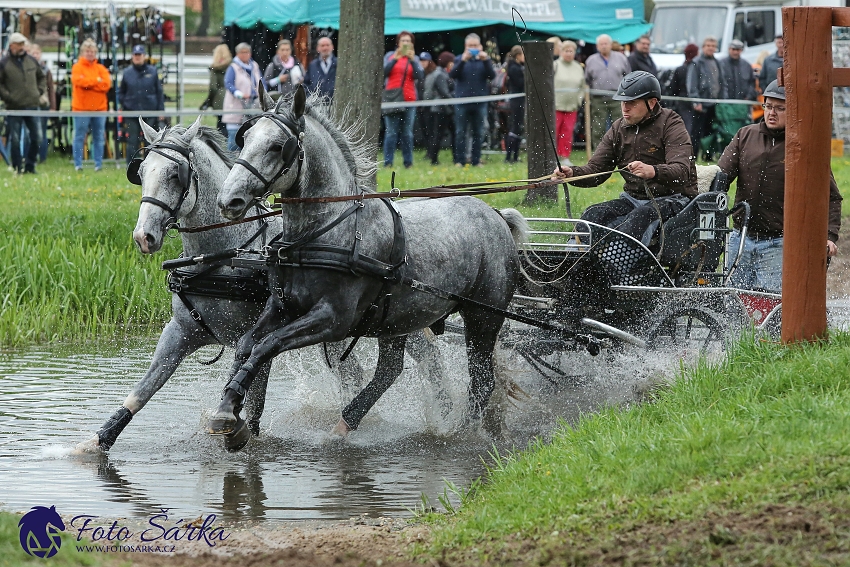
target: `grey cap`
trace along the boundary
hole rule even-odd
[[[741,40],[735,39],[733,39],[730,43],[729,47],[733,49],[744,49],[744,44]]]
[[[9,35],[9,43],[12,44],[21,43],[25,43],[29,40],[23,34],[16,32]]]
[[[765,89],[762,94],[764,98],[773,98],[782,100],[786,100],[786,95],[784,87],[780,87],[777,80],[773,80]]]

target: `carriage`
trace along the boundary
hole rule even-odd
[[[750,206],[745,202],[729,208],[725,173],[718,172],[709,190],[694,198],[679,214],[663,223],[656,221],[655,231],[640,241],[613,228],[578,219],[556,218],[526,218],[530,226],[529,239],[520,249],[522,276],[510,308],[524,318],[558,323],[556,329],[546,329],[514,321],[507,321],[501,344],[512,349],[544,376],[561,372],[544,358],[556,352],[585,349],[595,356],[604,346],[618,349],[627,344],[650,349],[668,348],[701,353],[720,350],[731,333],[751,323],[758,330],[777,335],[780,327],[781,294],[728,287],[742,251],[740,247],[725,258],[731,215],[740,214],[746,232]]]

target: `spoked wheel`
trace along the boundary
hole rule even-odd
[[[718,313],[703,307],[684,307],[660,310],[654,314],[652,323],[646,335],[647,348],[658,350],[672,350],[684,354],[688,353],[699,354],[713,354],[722,352],[724,348],[725,329],[723,320]]]

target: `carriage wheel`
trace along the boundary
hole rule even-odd
[[[670,349],[684,353],[705,354],[720,353],[724,348],[725,331],[723,321],[719,314],[709,309],[702,307],[664,308],[652,317],[653,322],[646,334],[647,347],[651,349],[665,350]]]

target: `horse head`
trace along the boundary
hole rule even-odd
[[[241,149],[239,158],[235,162],[238,167],[233,168],[225,181],[218,203],[223,216],[230,219],[240,219],[256,200],[265,199],[270,193],[285,193],[295,188],[301,175],[304,158],[304,149],[302,144],[305,134],[306,91],[300,84],[291,98],[282,98],[275,104],[260,82],[259,87],[262,114],[245,122],[237,133],[236,142]],[[288,109],[280,108],[288,101],[292,102]]]
[[[133,158],[127,170],[128,181],[142,186],[143,194],[137,224],[133,232],[133,238],[142,253],[151,255],[160,249],[169,226],[190,213],[198,203],[198,187],[197,178],[193,173],[192,154],[188,146],[200,130],[200,116],[184,133],[174,132],[167,127],[160,131],[150,126],[140,118],[140,122],[147,144],[147,156]]]

